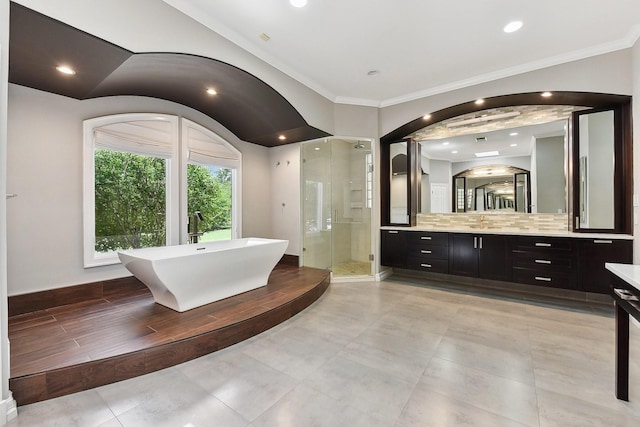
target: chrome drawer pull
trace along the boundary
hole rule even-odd
[[[542,264],[552,264],[552,262],[551,260],[547,260],[537,259],[536,258],[535,263]]]
[[[430,268],[433,266],[430,264],[423,263],[419,265],[422,267],[429,268]]]
[[[536,276],[535,279],[536,280],[541,281],[550,282],[553,280],[550,278],[546,277]]]
[[[396,234],[400,233],[398,231],[394,231],[390,230],[389,232],[388,230],[388,234]]]
[[[553,246],[549,243],[544,243],[536,242],[535,245],[537,247],[550,247]]]
[[[432,240],[432,237],[430,236],[421,236],[421,240]]]
[[[430,250],[421,250],[421,253],[424,254],[430,254],[433,252]]]
[[[593,243],[598,244],[611,244],[613,243],[612,240],[594,240]]]

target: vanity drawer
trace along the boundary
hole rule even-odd
[[[523,268],[543,270],[565,271],[574,270],[576,267],[575,259],[570,253],[564,252],[556,253],[534,252],[514,250],[512,254],[513,258],[513,266]]]
[[[408,246],[408,257],[414,257],[424,259],[441,259],[448,260],[448,247],[444,246],[423,245],[421,246],[416,245],[414,246]]]
[[[448,274],[448,259],[427,259],[421,258],[409,257],[407,261],[407,268],[414,270],[427,271],[437,273],[441,273]]]
[[[573,239],[558,237],[541,237],[517,236],[515,244],[515,248],[519,250],[528,251],[534,251],[538,252],[545,251],[563,251],[570,252],[573,248]]]
[[[576,274],[572,272],[529,269],[521,268],[513,268],[513,281],[519,283],[558,288],[569,289],[577,289],[577,285]]]
[[[448,247],[448,233],[436,232],[421,232],[408,232],[406,237],[408,245],[419,245],[442,246]]]

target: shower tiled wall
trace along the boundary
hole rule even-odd
[[[504,213],[444,213],[440,214],[418,214],[417,219],[417,226],[421,228],[438,229],[457,229],[480,228],[509,231],[542,232],[549,233],[566,233],[568,230],[568,218],[567,214],[538,213],[534,214]]]

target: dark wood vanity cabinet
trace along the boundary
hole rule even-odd
[[[578,258],[578,283],[579,289],[588,292],[601,293],[606,294],[610,293],[610,274],[605,268],[605,262],[631,264],[633,261],[633,240],[595,239],[579,239],[577,246]]]
[[[449,234],[445,232],[410,232],[406,234],[407,254],[407,269],[419,270],[445,274],[449,272]]]
[[[381,230],[381,265],[398,268],[406,268],[407,264],[406,235],[408,232],[396,230]]]
[[[505,281],[511,281],[511,236],[505,235],[475,234],[467,233],[449,233],[449,273],[458,275]]]
[[[514,241],[513,256],[513,282],[566,289],[578,289],[577,282],[577,264],[575,250],[575,239],[554,237],[522,236],[517,236]]]
[[[605,262],[633,263],[633,241],[624,239],[595,239],[589,238],[504,235],[472,233],[415,231],[407,230],[381,230],[381,264],[390,267],[503,281],[605,294],[609,292],[609,275],[604,266]]]

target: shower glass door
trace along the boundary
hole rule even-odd
[[[303,266],[325,269],[331,269],[331,249],[332,245],[331,238],[332,223],[331,170],[331,145],[327,139],[324,139],[301,144],[302,166],[302,190],[303,262]]]
[[[373,161],[370,141],[335,138],[329,138],[302,144],[303,183],[302,187],[303,219],[304,223],[303,238],[303,265],[318,268],[328,268],[332,270],[334,277],[368,276],[373,274],[373,263],[370,258],[371,250],[371,224],[373,197]]]

